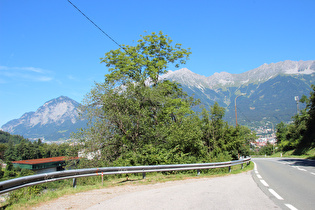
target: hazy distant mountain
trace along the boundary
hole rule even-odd
[[[299,96],[300,99],[303,94],[308,96],[311,90],[310,85],[315,83],[315,61],[285,61],[271,64],[265,64],[255,69],[239,74],[231,74],[226,72],[216,73],[214,75],[207,77],[194,73],[186,68],[175,71],[170,71],[161,78],[164,79],[174,80],[180,83],[182,87],[189,95],[193,95],[197,98],[201,99],[202,103],[208,105],[212,105],[216,100],[221,106],[226,108],[226,115],[225,119],[231,123],[235,123],[235,99],[238,95],[245,94],[237,99],[238,122],[244,125],[256,126],[267,121],[271,121],[275,124],[281,121],[285,122],[290,121],[292,116],[297,112],[297,105],[294,99],[295,96]]]
[[[85,127],[86,122],[78,119],[78,109],[79,103],[65,96],[62,96],[55,99],[53,99],[47,102],[42,106],[38,108],[36,112],[29,112],[24,114],[21,118],[12,120],[2,126],[2,130],[3,130],[12,134],[17,134],[22,135],[26,138],[33,139],[37,139],[39,138],[47,140],[51,140],[68,139],[71,132],[75,132],[77,128]]]

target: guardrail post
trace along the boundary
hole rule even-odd
[[[146,177],[146,173],[144,172],[141,174],[143,175],[143,179],[147,178]]]
[[[200,174],[200,169],[197,169],[197,176],[201,175]]]
[[[229,166],[229,174],[231,171],[231,166]]]
[[[243,169],[244,165],[243,167],[243,162],[241,165],[241,169]]]
[[[73,188],[76,188],[76,178],[73,178]]]

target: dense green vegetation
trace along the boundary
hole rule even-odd
[[[32,159],[43,158],[47,158],[52,157],[69,155],[70,156],[74,155],[77,156],[75,153],[75,148],[71,147],[67,143],[59,144],[54,144],[56,143],[50,144],[44,143],[39,139],[36,141],[32,142],[18,135],[11,135],[8,133],[0,130],[0,145],[1,159],[5,161],[12,161]]]
[[[185,49],[179,44],[174,45],[169,37],[161,32],[141,37],[136,46],[123,46],[118,49],[109,51],[101,61],[108,67],[110,73],[106,75],[104,83],[97,83],[86,97],[83,106],[83,110],[89,120],[89,127],[78,132],[75,138],[81,140],[82,149],[88,154],[94,154],[95,158],[89,162],[81,161],[81,167],[90,166],[141,165],[187,163],[220,161],[236,159],[241,155],[249,155],[249,141],[254,139],[255,135],[247,128],[240,126],[234,127],[227,124],[223,119],[226,111],[216,103],[208,109],[204,108],[201,112],[194,112],[192,108],[200,102],[187,95],[177,83],[166,80],[159,80],[160,76],[165,73],[169,64],[176,64],[176,68],[180,64],[184,64],[191,54],[190,49]],[[95,155],[100,152],[100,156]]]
[[[36,142],[32,142],[18,135],[12,135],[7,132],[0,131],[0,156],[1,162],[6,164],[6,168],[0,168],[0,180],[10,179],[21,176],[25,176],[33,173],[32,171],[25,169],[18,168],[14,168],[11,161],[24,160],[41,158],[45,158],[61,156],[77,156],[77,148],[66,143],[60,144],[51,144],[43,143],[39,138]]]
[[[300,102],[305,103],[306,107],[293,117],[293,123],[289,124],[286,124],[282,122],[276,126],[277,131],[276,135],[277,141],[278,146],[281,151],[295,150],[294,154],[304,154],[309,150],[315,147],[315,85],[312,85],[312,91],[310,92],[310,96],[308,99],[304,94],[300,101]]]

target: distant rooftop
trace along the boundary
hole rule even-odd
[[[78,159],[80,158],[78,157],[72,157],[61,156],[57,157],[46,158],[36,159],[24,160],[16,161],[12,161],[13,165],[14,163],[17,164],[26,164],[30,165],[41,164],[48,163],[59,162],[71,159],[71,160]]]

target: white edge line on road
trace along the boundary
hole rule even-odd
[[[315,175],[315,173],[313,173],[311,172],[312,175]]]
[[[262,178],[258,173],[257,176],[259,179],[263,179]]]
[[[272,189],[269,189],[270,193],[271,193],[279,200],[283,200],[283,198]]]
[[[308,171],[307,170],[300,168],[298,168],[298,170],[304,171]]]
[[[267,187],[269,187],[269,185],[265,182],[267,181],[261,180],[260,180],[263,185]]]
[[[293,206],[294,205],[288,204],[284,204],[291,210],[299,210]]]

